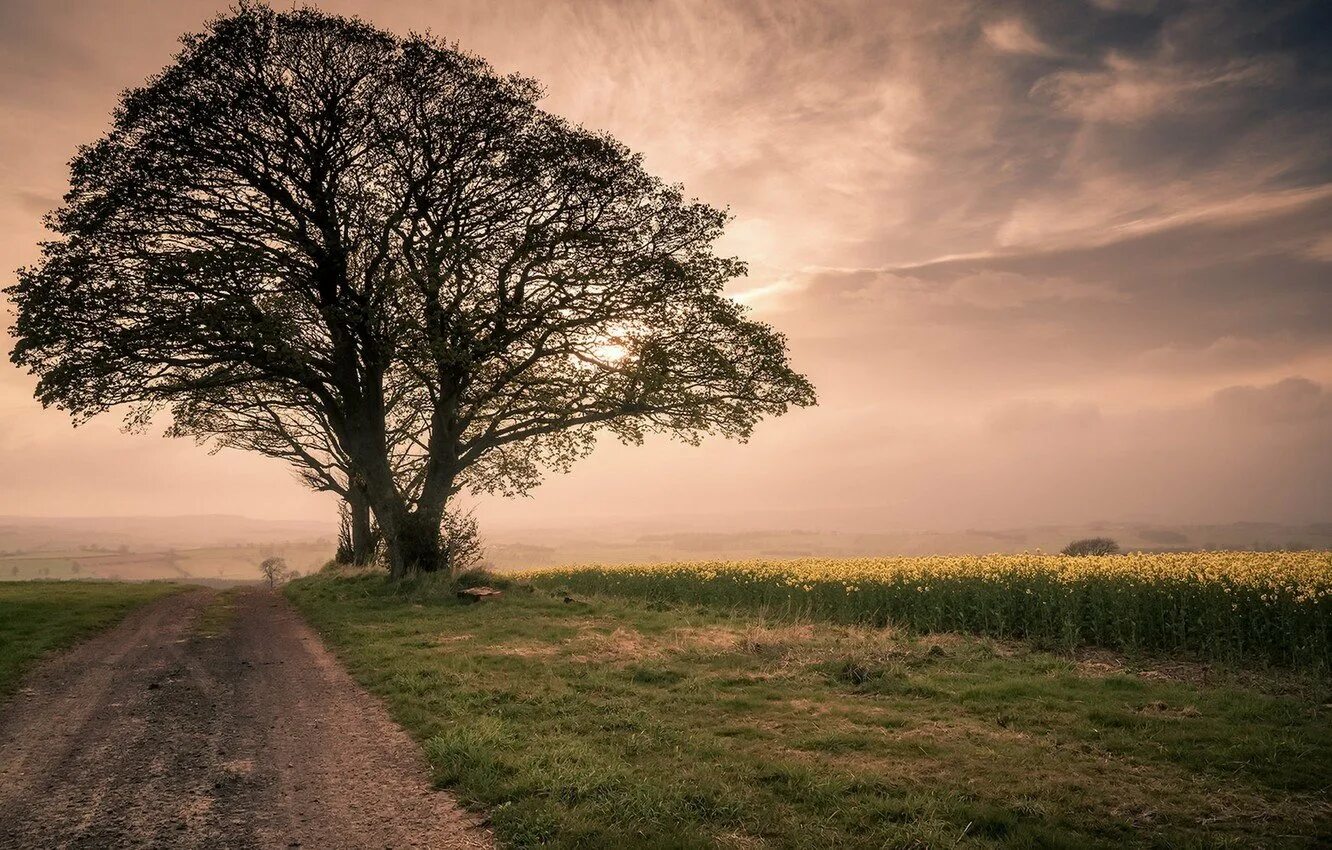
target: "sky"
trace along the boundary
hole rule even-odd
[[[760,425],[749,443],[602,445],[595,455],[522,500],[480,500],[482,528],[628,520],[757,527],[950,529],[1133,520],[1172,523],[1332,521],[1332,5],[1325,2],[868,0],[789,3],[697,0],[324,1],[320,9],[358,15],[393,31],[428,30],[546,86],[545,108],[616,137],[644,155],[648,170],[734,215],[720,248],[749,260],[751,273],[729,291],[789,337],[792,360],[817,386],[821,404]],[[119,92],[169,63],[177,38],[227,6],[191,0],[0,0],[0,279],[36,259],[43,212],[58,204],[73,150],[104,132]],[[231,513],[286,518],[328,518],[332,502],[302,489],[280,462],[122,430],[114,415],[77,428],[32,400],[33,378],[0,365],[0,515]]]

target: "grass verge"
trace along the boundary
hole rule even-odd
[[[1327,779],[1332,773],[1332,715],[1327,681],[1290,675],[1226,673],[1203,667],[1131,668],[1111,655],[1082,660],[986,639],[940,635],[921,637],[859,626],[763,620],[702,607],[591,597],[572,600],[513,587],[499,601],[463,606],[445,583],[426,579],[393,585],[378,575],[309,577],[289,584],[286,593],[322,633],[361,683],[385,699],[396,719],[422,742],[439,783],[489,811],[497,834],[510,847],[1315,847],[1332,841]]]
[[[40,581],[0,582],[0,699],[11,693],[25,672],[46,654],[69,646],[118,622],[135,607],[181,589],[180,585],[161,583],[141,583]]]
[[[205,607],[195,627],[195,633],[200,637],[211,639],[219,637],[227,632],[236,614],[236,595],[241,589],[237,587],[230,587],[217,592]]]

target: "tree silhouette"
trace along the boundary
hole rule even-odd
[[[264,559],[261,563],[259,568],[262,575],[267,582],[270,590],[287,579],[290,575],[284,558],[275,556]]]
[[[1112,539],[1103,537],[1094,537],[1075,540],[1070,543],[1062,550],[1061,554],[1071,556],[1101,556],[1121,554],[1121,549],[1118,543]]]
[[[659,431],[693,442],[713,433],[744,440],[760,418],[815,401],[812,387],[787,361],[784,338],[723,295],[723,285],[746,270],[742,262],[713,253],[727,216],[647,174],[639,158],[610,137],[571,125],[537,107],[541,89],[528,78],[498,75],[484,61],[428,35],[400,38],[358,21],[306,9],[284,12],[245,3],[184,41],[175,63],[123,97],[109,133],[76,154],[65,204],[47,219],[58,236],[7,291],[18,309],[12,360],[39,376],[37,398],[70,411],[76,421],[125,405],[128,425],[141,428],[160,410],[175,413],[182,431],[227,441],[262,402],[318,429],[294,428],[293,456],[315,476],[334,456],[361,483],[380,528],[393,574],[448,567],[439,542],[446,503],[461,490],[518,494],[590,451],[598,430],[632,443]]]

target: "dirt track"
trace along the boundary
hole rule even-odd
[[[195,624],[214,592],[201,590],[168,597],[137,611],[117,627],[44,666],[0,712],[0,848],[102,848],[135,847],[477,848],[491,846],[489,833],[447,795],[431,790],[417,746],[389,719],[382,705],[358,688],[280,597],[261,591],[241,592],[230,630],[215,639],[198,636]]]

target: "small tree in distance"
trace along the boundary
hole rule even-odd
[[[273,589],[288,578],[289,573],[284,557],[269,557],[260,564],[260,571],[268,583],[269,588]]]
[[[1117,542],[1112,539],[1103,537],[1076,539],[1061,550],[1061,554],[1068,556],[1098,556],[1117,555],[1123,553]]]

